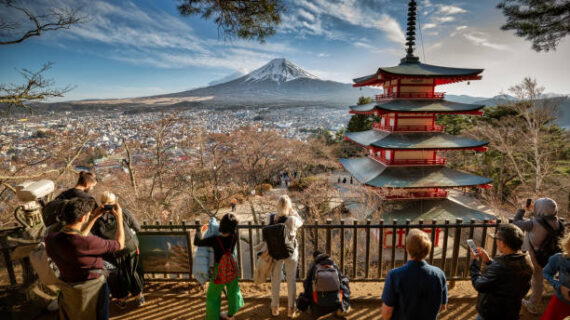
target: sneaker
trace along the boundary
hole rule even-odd
[[[234,319],[233,315],[232,317],[229,317],[227,312],[221,312],[220,314],[220,318],[226,320],[234,320]]]
[[[297,307],[290,307],[288,310],[288,318],[293,319],[297,318],[298,314],[296,308]]]
[[[114,301],[114,305],[119,308],[119,309],[124,310],[127,306],[126,300],[121,300],[117,299]]]
[[[346,310],[338,309],[336,313],[337,316],[339,317],[343,317],[347,315],[348,315],[348,314],[351,310],[350,305]]]
[[[538,308],[532,304],[529,300],[525,299],[522,300],[522,305],[526,308],[528,312],[534,315],[536,315],[540,314],[540,311],[538,311]]]
[[[144,295],[142,295],[138,298],[136,298],[136,303],[138,307],[141,307],[145,305],[145,300]]]
[[[277,317],[279,316],[279,308],[277,307],[272,307],[272,316]]]

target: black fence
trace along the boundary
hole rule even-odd
[[[426,260],[431,264],[440,267],[446,274],[449,280],[468,280],[471,257],[466,243],[466,239],[473,239],[477,246],[483,247],[494,257],[498,251],[493,236],[502,220],[478,222],[474,220],[465,222],[461,219],[452,222],[450,220],[440,221],[433,220],[428,222],[421,220],[415,225],[408,220],[403,224],[398,224],[397,219],[387,224],[383,219],[374,224],[370,219],[363,223],[353,220],[343,220],[338,224],[332,224],[332,220],[327,220],[323,223],[306,224],[299,229],[297,239],[299,247],[298,280],[303,279],[313,259],[311,254],[317,249],[330,255],[344,273],[353,281],[384,281],[389,270],[402,265],[409,259],[405,247],[405,238],[410,229],[419,228],[429,233],[433,246]],[[265,225],[255,225],[248,221],[248,224],[238,226],[239,241],[237,247],[237,258],[240,269],[240,278],[244,281],[252,281],[256,262],[254,247],[261,239],[261,230]],[[166,225],[157,222],[153,224],[143,223],[142,230],[168,233],[174,231],[186,231],[191,241],[188,250],[192,253],[189,257],[190,271],[192,267],[195,248],[192,243],[196,230],[201,227],[200,222],[195,220],[194,224],[178,224],[170,223]],[[147,273],[149,280],[163,280],[174,281],[191,277],[184,274]]]
[[[334,225],[331,220],[320,223],[306,224],[298,230],[299,258],[297,280],[302,281],[312,261],[312,253],[316,250],[328,253],[338,265],[343,273],[353,281],[384,281],[388,271],[406,263],[408,255],[405,249],[405,238],[410,229],[419,228],[428,233],[432,242],[432,248],[426,260],[444,271],[448,280],[469,280],[469,265],[472,258],[465,240],[473,239],[477,245],[486,249],[493,258],[498,253],[494,235],[497,229],[502,224],[502,220],[465,221],[461,219],[440,221],[433,220],[428,222],[421,220],[414,225],[408,220],[402,225],[396,220],[389,222],[382,220],[374,223],[368,220],[363,223],[346,219]],[[193,243],[195,233],[201,226],[199,220],[193,223],[163,224],[156,222],[152,224],[144,222],[142,226],[144,233],[161,236],[176,234],[185,236],[184,263],[184,270],[173,272],[145,272],[145,276],[148,280],[169,281],[190,281],[194,255],[196,248]],[[240,280],[245,281],[252,281],[256,262],[254,247],[261,239],[261,230],[265,224],[255,225],[250,222],[238,226],[239,240],[237,246],[237,258],[240,269]],[[4,247],[2,250],[11,286],[17,285],[16,271],[10,256],[11,248]],[[23,264],[21,270],[26,271],[26,264],[23,260],[13,262]]]

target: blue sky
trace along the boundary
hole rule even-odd
[[[19,0],[39,12],[51,7],[80,7],[89,20],[68,30],[49,32],[16,45],[2,46],[0,50],[0,83],[19,83],[21,79],[16,68],[38,69],[45,61],[56,63],[47,75],[55,80],[58,86],[74,85],[75,89],[62,100],[133,97],[175,92],[203,86],[236,71],[246,72],[254,70],[273,58],[286,57],[308,71],[324,79],[349,82],[352,78],[372,73],[380,66],[395,66],[404,54],[404,35],[407,1],[381,0],[285,0],[286,9],[276,35],[267,39],[265,44],[241,40],[225,41],[219,37],[216,24],[197,17],[182,17],[177,13],[175,0],[105,1],[71,0]],[[459,1],[419,0],[419,21],[422,27],[423,49],[419,40],[416,52],[423,62],[448,66],[484,68],[483,80],[439,87],[439,91],[477,96],[492,96],[504,91],[527,76],[535,77],[547,92],[569,93],[570,65],[567,60],[570,55],[570,40],[564,39],[555,52],[539,53],[532,51],[530,43],[500,29],[505,19],[495,7],[499,0]],[[10,19],[18,19],[13,13],[4,11],[0,13]]]

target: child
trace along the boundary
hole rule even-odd
[[[551,256],[547,264],[543,270],[543,275],[554,288],[555,289],[555,293],[552,297],[549,304],[540,319],[543,320],[561,320],[570,315],[570,235],[567,235],[561,242],[563,252]],[[559,274],[556,280],[556,274]]]
[[[244,304],[238,283],[237,272],[237,264],[232,254],[236,245],[239,240],[239,235],[235,233],[238,222],[234,214],[229,213],[224,215],[220,222],[219,229],[220,235],[201,239],[201,234],[202,230],[197,230],[193,245],[212,247],[214,251],[214,271],[209,283],[206,298],[206,320],[218,320],[220,317],[224,319],[235,319],[233,317]],[[220,314],[221,300],[221,294],[225,286],[228,302],[228,312]]]

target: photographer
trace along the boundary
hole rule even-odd
[[[549,243],[556,244],[563,233],[563,227],[557,216],[558,209],[555,201],[549,198],[540,198],[535,201],[533,206],[531,206],[531,201],[527,199],[526,209],[533,210],[534,216],[532,219],[524,219],[525,208],[519,209],[514,218],[513,224],[527,232],[523,246],[523,251],[528,251],[534,270],[531,282],[532,292],[528,300],[523,298],[522,303],[529,312],[533,314],[539,314],[538,305],[542,297],[544,285],[542,271],[550,256],[554,255],[557,251],[552,248],[547,248]]]
[[[95,222],[102,215],[102,207],[97,207],[94,211],[95,200],[89,199],[76,198],[66,202],[63,212],[63,217],[65,225],[62,231],[50,233],[45,240],[47,253],[57,266],[60,271],[61,277],[59,304],[59,319],[80,319],[84,320],[97,319],[108,319],[109,309],[108,289],[103,269],[103,262],[102,255],[116,252],[124,248],[125,240],[123,225],[123,215],[121,209],[117,204],[111,211],[119,223],[114,240],[106,240],[96,236],[87,236]]]
[[[530,287],[530,281],[533,270],[528,254],[521,252],[524,236],[520,228],[512,224],[499,226],[495,239],[497,248],[501,254],[492,261],[485,250],[477,247],[477,255],[473,258],[480,258],[487,267],[481,272],[479,259],[473,259],[470,269],[473,288],[479,293],[476,307],[478,314],[477,320],[515,320],[519,319],[522,298],[526,295]]]
[[[112,272],[109,277],[109,286],[113,297],[116,298],[114,304],[121,309],[126,308],[126,301],[129,293],[136,297],[136,302],[138,306],[142,306],[146,303],[143,294],[144,280],[142,266],[140,262],[139,247],[138,239],[135,233],[141,231],[140,225],[134,216],[126,207],[123,211],[123,227],[125,231],[125,249],[110,255],[103,256],[105,260],[117,267],[116,271]],[[112,213],[112,209],[118,205],[116,195],[110,192],[106,191],[101,196],[100,200],[103,207],[103,212],[101,218],[96,221],[91,231],[93,234],[105,239],[111,239],[115,236],[118,225],[118,221]]]

